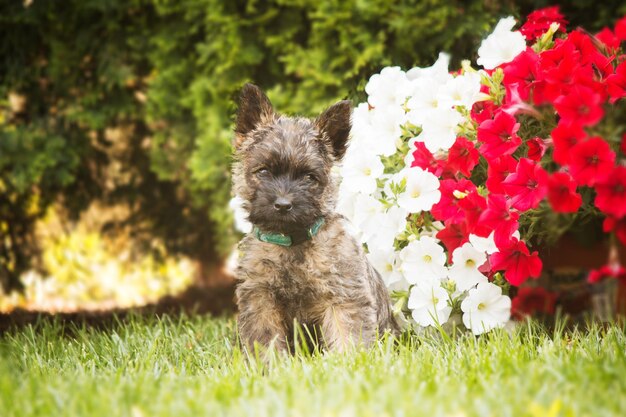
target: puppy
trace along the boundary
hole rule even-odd
[[[246,83],[241,94],[235,129],[233,179],[234,192],[242,198],[254,228],[240,243],[240,257],[236,275],[239,281],[236,293],[239,307],[238,326],[241,342],[251,350],[256,344],[265,348],[272,346],[281,352],[293,348],[295,324],[305,326],[323,349],[340,350],[359,344],[367,346],[375,340],[378,333],[387,330],[398,331],[391,311],[389,294],[380,276],[368,262],[360,245],[346,231],[344,218],[335,212],[336,186],[330,170],[345,154],[351,127],[351,104],[348,100],[336,103],[314,120],[300,117],[288,117],[277,114],[265,94],[256,86]]]

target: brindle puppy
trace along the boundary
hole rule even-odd
[[[243,198],[251,222],[256,228],[240,242],[241,257],[237,271],[238,284],[237,293],[239,309],[238,326],[241,339],[245,346],[252,348],[256,342],[264,347],[272,346],[285,352],[292,345],[294,321],[311,329],[318,329],[324,348],[340,350],[355,344],[369,345],[379,332],[389,329],[395,332],[398,328],[391,313],[389,296],[380,276],[368,262],[360,246],[346,231],[343,217],[334,212],[336,187],[330,172],[334,163],[344,156],[351,127],[351,102],[342,101],[330,107],[315,120],[282,116],[275,113],[269,100],[258,87],[247,83],[242,90],[236,124],[235,153],[236,161],[233,168],[234,192]]]

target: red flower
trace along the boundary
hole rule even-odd
[[[489,160],[500,157],[504,155],[512,155],[521,144],[521,140],[516,134],[520,126],[514,117],[500,110],[493,120],[487,120],[481,123],[478,128],[477,133],[478,140],[484,144],[479,149],[481,154]]]
[[[580,53],[581,59],[581,63],[584,65],[593,64],[598,65],[609,59],[602,55],[597,49],[589,35],[584,32],[580,29],[576,29],[568,34],[567,40],[564,42],[571,42]],[[601,70],[603,68],[597,68]]]
[[[608,50],[607,52],[614,53],[620,46],[620,41],[616,35],[609,28],[605,27],[599,32],[594,37],[604,44]]]
[[[458,137],[456,141],[449,151],[447,162],[447,169],[460,172],[467,177],[469,177],[473,168],[477,165],[479,158],[479,153],[472,142],[463,137]]]
[[[520,29],[520,31],[528,41],[532,41],[544,34],[553,22],[559,23],[559,27],[558,31],[565,32],[565,27],[568,23],[560,12],[558,6],[553,6],[540,9],[534,11],[529,14],[526,21]]]
[[[469,234],[467,230],[467,226],[464,222],[458,223],[445,222],[445,227],[436,234],[436,237],[443,243],[447,250],[450,258],[454,250],[469,241]]]
[[[541,260],[538,256],[537,250],[531,254],[523,241],[516,240],[512,240],[508,246],[495,253],[490,256],[490,261],[493,271],[504,270],[504,275],[508,282],[515,286],[519,285],[530,277],[537,278],[540,276],[543,265]]]
[[[508,155],[488,161],[488,168],[486,186],[491,193],[500,194],[504,194],[505,192],[502,183],[508,175],[516,170],[517,162],[513,157]]]
[[[475,102],[472,108],[470,114],[473,120],[479,124],[486,120],[492,119],[494,114],[496,110],[496,106],[491,100],[487,100]]]
[[[557,172],[548,178],[548,199],[554,211],[564,213],[575,213],[582,204],[582,197],[576,191],[576,184],[570,175],[564,172]]]
[[[419,167],[433,174],[438,177],[440,176],[443,170],[439,160],[435,159],[434,155],[426,148],[423,142],[418,142],[414,142],[415,150],[412,155],[414,159],[410,167]]]
[[[617,100],[626,96],[626,61],[624,61],[616,67],[615,73],[607,77],[606,83],[607,87],[607,91],[609,95],[611,104],[615,103]]]
[[[458,206],[463,210],[467,226],[470,233],[476,229],[478,225],[480,217],[487,207],[487,203],[486,199],[475,191],[474,191],[458,201]],[[490,234],[490,231],[486,232]]]
[[[547,146],[543,138],[536,137],[527,141],[528,150],[527,155],[528,158],[534,161],[540,161],[543,157],[547,148]]]
[[[538,313],[552,315],[555,313],[557,294],[549,291],[542,287],[520,287],[515,298],[513,298],[511,308],[513,317],[519,320],[527,316],[532,316]]]
[[[591,88],[581,85],[574,85],[567,95],[558,97],[554,102],[555,109],[562,119],[572,122],[576,122],[584,126],[596,124],[604,116],[604,111],[601,106],[603,99],[602,95]]]
[[[582,140],[586,138],[586,134],[580,125],[573,123],[568,123],[560,122],[555,129],[550,133],[553,140],[554,149],[553,156],[554,161],[562,165],[567,165],[569,162],[571,149]]]
[[[597,283],[609,278],[614,279],[618,279],[622,281],[626,281],[626,269],[617,263],[612,265],[605,265],[598,269],[590,271],[588,278],[588,283]]]
[[[511,201],[506,199],[505,195],[491,194],[488,197],[488,202],[487,209],[480,215],[477,227],[475,227],[474,232],[477,236],[487,237],[494,230],[494,240],[498,248],[507,246],[512,238],[513,233],[518,230],[518,225],[519,214],[515,211],[511,210]]]
[[[603,225],[603,231],[606,233],[611,232],[615,232],[617,237],[623,245],[626,245],[626,217],[619,219],[609,216],[604,219]]]
[[[547,194],[547,190],[548,174],[540,165],[527,158],[521,158],[518,164],[516,172],[509,175],[502,183],[505,191],[507,195],[511,196],[512,206],[521,211],[526,211],[537,207],[539,203]]]
[[[572,148],[570,157],[569,166],[571,174],[578,183],[582,185],[593,185],[599,181],[602,181],[606,176],[610,174],[616,157],[606,141],[599,137],[592,137],[586,141],[579,143]]]
[[[570,42],[558,42],[554,48],[542,52],[540,63],[541,72],[544,78],[546,83],[544,87],[543,94],[546,101],[552,102],[560,96],[568,94],[572,86],[582,83],[579,80],[584,80],[591,79],[594,74],[590,65],[584,66],[581,64],[580,53],[576,48],[574,44]]]
[[[626,216],[626,167],[618,166],[613,169],[609,176],[603,181],[597,183],[596,190],[595,206],[603,212],[619,219]]]
[[[471,192],[475,192],[476,188],[472,182],[466,179],[462,179],[458,181],[453,179],[444,179],[440,183],[441,200],[431,208],[431,213],[435,219],[446,222],[455,223],[459,223],[465,221],[465,216],[458,204],[459,200]]]
[[[521,100],[528,101],[531,91],[539,77],[539,56],[531,48],[527,48],[526,50],[517,55],[513,61],[504,67],[504,83],[508,90],[511,85],[517,86],[517,92]]]

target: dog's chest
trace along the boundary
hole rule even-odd
[[[270,284],[275,297],[283,305],[301,309],[312,302],[317,302],[331,295],[330,284],[335,278],[327,262],[316,262],[317,257],[309,251],[296,250],[282,251],[274,266],[278,269]]]

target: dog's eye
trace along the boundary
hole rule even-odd
[[[263,167],[264,168],[257,169],[255,172],[257,176],[264,176],[269,174],[269,170],[268,169]]]
[[[313,174],[311,173],[307,173],[305,176],[306,179],[312,182],[316,182],[318,181],[317,177]]]

